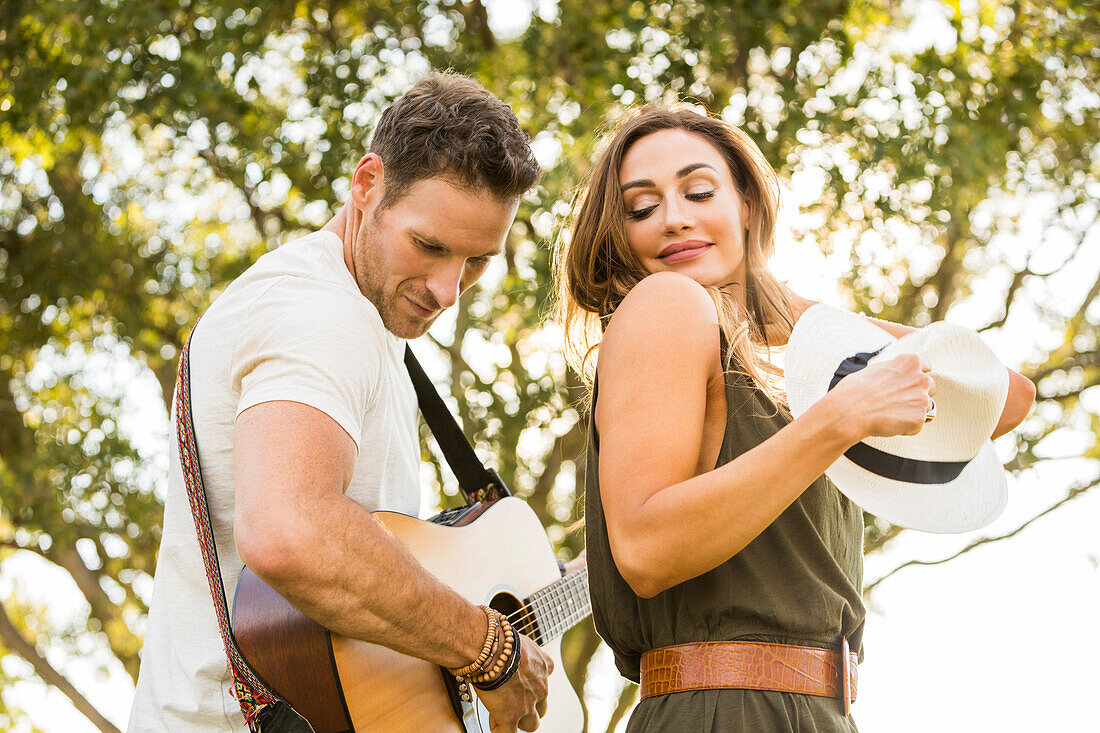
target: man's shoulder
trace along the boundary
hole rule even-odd
[[[362,297],[343,259],[342,242],[335,234],[322,230],[292,240],[265,253],[230,285],[226,292],[269,286],[277,280],[304,285],[310,283],[332,290],[334,294]]]
[[[242,328],[256,326],[282,328],[289,334],[302,330],[316,335],[329,334],[349,336],[349,330],[359,336],[376,336],[384,340],[385,329],[377,309],[359,290],[344,263],[340,238],[330,232],[318,231],[289,242],[263,255],[228,287],[207,312],[211,320],[224,320]]]

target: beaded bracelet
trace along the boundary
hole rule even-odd
[[[486,615],[488,627],[484,644],[481,652],[475,660],[466,666],[456,669],[450,669],[451,673],[458,677],[464,677],[474,674],[479,674],[485,671],[484,665],[492,658],[491,652],[496,644],[501,621],[503,617],[493,609],[484,605],[480,607]]]
[[[521,643],[517,640],[514,649],[514,653],[500,676],[491,682],[485,683],[480,683],[474,682],[474,686],[478,689],[484,691],[489,691],[494,690],[502,686],[514,675],[518,668],[521,656]]]
[[[500,621],[501,625],[501,641],[499,649],[493,654],[492,663],[488,669],[484,669],[480,674],[473,675],[471,679],[475,684],[488,682],[497,678],[508,663],[515,644],[515,634],[508,620],[501,615]]]
[[[475,675],[469,679],[477,689],[494,689],[498,687],[497,682],[503,685],[500,681],[508,671],[507,677],[511,676],[509,671],[514,672],[513,668],[516,664],[516,658],[519,652],[519,640],[507,620],[502,616],[500,623],[503,633],[498,655],[494,657],[491,667],[479,675]]]

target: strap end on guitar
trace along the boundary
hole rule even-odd
[[[473,502],[492,502],[513,495],[503,480],[493,468],[486,467],[485,471],[488,475],[489,481],[483,488],[473,492],[470,496]]]

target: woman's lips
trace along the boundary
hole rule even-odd
[[[707,253],[714,245],[711,243],[700,240],[692,240],[676,243],[666,246],[658,256],[658,258],[667,263],[677,263],[691,260],[699,257]]]

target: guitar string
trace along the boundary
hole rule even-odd
[[[544,596],[536,597],[532,596],[528,607],[522,608],[506,617],[520,633],[530,636],[537,624],[533,607],[535,603],[544,603],[555,602],[567,596],[577,597],[578,606],[570,611],[575,615],[582,610],[584,605],[582,592],[585,588],[580,581],[587,579],[588,572],[585,568],[562,579],[558,586],[552,591]],[[481,708],[475,701],[474,708],[476,723],[480,729],[484,730],[481,719]],[[590,607],[582,613],[566,627],[567,629],[590,613]],[[563,619],[570,619],[570,614],[566,613]],[[554,637],[562,633],[555,630]],[[547,619],[547,621],[555,621],[558,619]],[[525,615],[529,620],[524,619]]]
[[[582,589],[580,581],[587,576],[587,567],[565,578],[553,591],[541,597],[532,597],[530,607],[539,602],[556,602],[568,596],[576,597],[579,606],[563,614],[545,620],[556,626],[555,622],[572,621],[566,626],[566,630],[589,613],[586,609],[577,619],[571,619],[571,615],[580,612],[584,605],[583,600],[579,593]],[[506,617],[519,632],[529,636],[537,625],[532,608],[526,606]],[[524,623],[520,623],[525,615],[531,619]],[[552,635],[557,636],[560,631]]]
[[[571,620],[566,629],[570,627],[589,613],[591,609],[584,609],[583,597],[586,586],[582,581],[586,581],[588,573],[587,568],[583,569],[561,579],[554,590],[544,596],[537,597],[537,593],[530,598],[529,604],[507,616],[508,620],[516,628],[518,632],[530,636],[536,626],[534,604],[539,603],[548,603],[569,596],[576,597],[578,602],[577,607],[570,610],[574,615],[583,610],[576,618]],[[473,705],[476,723],[480,730],[485,730],[481,718],[481,709],[480,700],[476,700]],[[564,632],[555,629],[554,637]],[[520,623],[524,616],[531,620]],[[563,618],[570,619],[568,612]],[[558,619],[548,619],[546,621],[554,621]]]
[[[576,597],[578,604],[577,611],[583,604],[583,598],[580,593],[583,589],[580,581],[587,576],[587,569],[585,568],[565,578],[569,582],[560,582],[554,590],[544,596],[538,597],[532,596],[530,605],[539,602],[556,602],[567,596]],[[510,623],[516,624],[524,615],[528,615],[526,606],[507,616]],[[527,625],[526,630],[533,628],[534,624]]]
[[[574,615],[583,610],[583,591],[587,588],[581,581],[587,579],[588,572],[585,568],[561,579],[555,589],[544,596],[539,597],[531,596],[529,604],[506,617],[518,632],[530,636],[537,625],[535,619],[534,604],[556,601],[566,596],[577,596],[578,603],[577,608],[571,610]],[[484,731],[484,726],[481,719],[481,704],[478,698],[473,704],[476,723],[479,729]],[[566,626],[566,630],[590,613],[590,608],[582,612]],[[555,626],[553,637],[557,636],[565,630],[557,631]],[[524,623],[519,623],[524,616],[530,619]],[[570,614],[565,614],[564,619],[570,619]],[[554,621],[557,619],[547,619],[547,621]]]
[[[575,597],[578,603],[576,609],[570,609],[574,614],[581,610],[584,604],[578,592],[582,590],[580,582],[581,576],[587,574],[587,570],[578,572],[571,582],[562,584],[552,592],[542,597],[536,598],[532,597],[531,603],[508,616],[508,620],[519,632],[529,636],[538,623],[534,618],[534,604],[555,602],[567,596]],[[560,618],[556,615],[545,619],[549,626],[564,620],[569,620],[570,613],[565,613]],[[566,629],[589,612],[585,612],[567,625]],[[525,615],[529,620],[524,619]],[[553,636],[557,636],[556,632]]]

